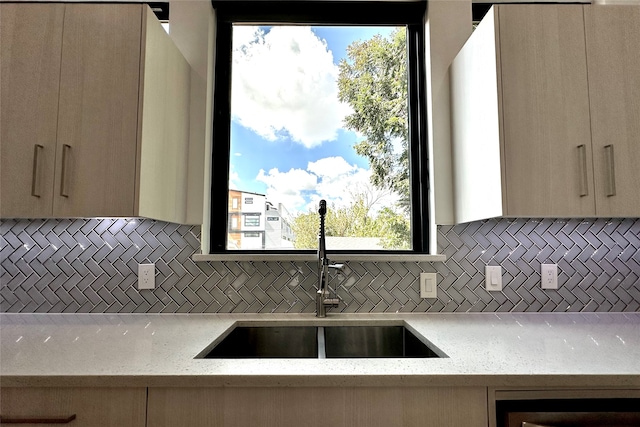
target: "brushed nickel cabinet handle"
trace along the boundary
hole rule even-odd
[[[45,147],[39,144],[35,144],[34,149],[33,163],[32,174],[32,182],[31,195],[38,198],[41,196],[40,189],[40,153]]]
[[[71,146],[67,144],[64,144],[62,154],[62,165],[61,178],[60,195],[64,197],[69,197],[67,186],[68,163],[69,159],[69,153]]]
[[[47,417],[22,417],[0,416],[0,423],[15,424],[67,424],[71,422],[76,419],[76,414],[73,414],[69,416]]]
[[[579,194],[581,197],[588,196],[588,180],[586,152],[586,146],[583,144],[578,146],[579,165],[580,177],[580,192]]]
[[[606,192],[607,197],[616,196],[615,169],[614,148],[612,144],[608,144],[610,145],[605,146],[607,162],[607,194]]]

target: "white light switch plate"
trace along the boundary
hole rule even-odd
[[[485,266],[485,285],[487,291],[502,291],[502,270],[500,266]]]
[[[420,273],[420,294],[421,298],[437,298],[437,273]]]
[[[138,264],[138,289],[155,289],[155,264]]]

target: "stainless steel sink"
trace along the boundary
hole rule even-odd
[[[215,341],[201,352],[196,358],[236,359],[259,358],[428,358],[447,357],[441,351],[430,345],[403,326],[394,325],[338,326],[324,325],[326,326],[237,326],[220,340]]]
[[[326,358],[416,358],[439,357],[436,353],[411,332],[403,326],[333,326],[324,328]]]
[[[204,358],[316,358],[318,354],[317,337],[317,328],[313,326],[268,326],[262,327],[243,326],[235,328],[204,356]]]

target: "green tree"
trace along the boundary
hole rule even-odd
[[[310,210],[306,213],[301,213],[294,217],[291,224],[292,230],[295,236],[294,245],[294,249],[318,249],[318,243],[319,219],[317,212]]]
[[[407,250],[411,248],[410,233],[410,224],[408,219],[403,215],[401,215],[387,207],[384,207],[379,213],[376,219],[377,226],[379,227],[382,245],[385,249]]]
[[[338,81],[339,99],[352,107],[353,113],[345,117],[345,126],[363,135],[364,139],[354,146],[356,152],[369,160],[372,173],[371,182],[378,188],[391,190],[400,196],[400,204],[407,212],[409,208],[409,177],[407,83],[406,30],[398,27],[387,39],[377,34],[371,40],[353,42],[347,49],[348,59],[340,60]]]
[[[334,206],[329,206],[325,221],[325,236],[354,237],[375,237],[380,238],[383,248],[400,250],[410,248],[409,222],[405,215],[398,213],[387,207],[383,208],[375,217],[371,212],[372,204],[364,193],[357,193],[353,198],[349,206],[338,208]],[[319,217],[317,211],[311,210],[306,213],[299,214],[293,220],[292,227],[296,237],[294,244],[295,249],[316,249],[318,245]]]

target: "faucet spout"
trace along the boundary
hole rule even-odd
[[[344,266],[341,264],[332,264],[328,258],[326,253],[325,224],[325,217],[327,209],[325,200],[321,200],[319,206],[318,212],[320,217],[320,224],[318,238],[318,289],[316,295],[316,317],[326,317],[326,311],[328,307],[338,307],[339,303],[339,298],[329,298],[328,283],[329,269],[343,270]]]

